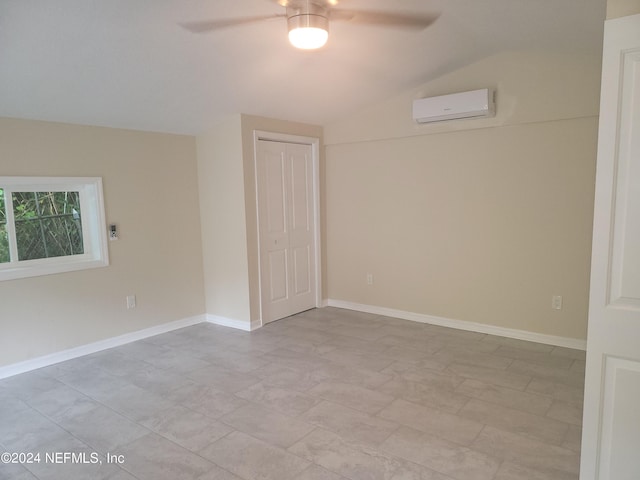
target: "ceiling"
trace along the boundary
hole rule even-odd
[[[331,22],[329,43],[320,51],[297,51],[288,43],[286,23],[282,18],[196,36],[177,24],[197,20],[281,13],[285,10],[270,0],[0,0],[0,116],[197,135],[230,114],[246,113],[322,125],[487,56],[506,50],[551,50],[559,52],[600,54],[606,0],[341,0],[344,8],[424,13],[441,12],[440,18],[423,32]]]

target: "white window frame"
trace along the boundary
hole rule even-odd
[[[10,262],[0,263],[0,281],[53,274],[108,266],[109,264],[102,181],[101,177],[18,177],[0,176],[0,186],[4,191],[7,222],[7,229],[9,236]],[[5,201],[15,192],[54,192],[79,191],[84,254],[18,261],[14,221],[14,213],[10,202]]]

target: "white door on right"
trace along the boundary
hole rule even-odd
[[[585,392],[585,399],[580,480],[640,480],[640,15],[605,21],[602,84],[596,186]]]

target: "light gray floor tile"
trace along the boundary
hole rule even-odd
[[[568,424],[560,421],[486,402],[472,398],[459,412],[460,416],[466,418],[511,432],[538,439],[556,445],[561,445],[568,430]]]
[[[429,407],[408,402],[399,398],[379,413],[380,417],[451,441],[463,445],[468,445],[474,440],[483,427],[482,423],[451,414]]]
[[[499,405],[539,415],[545,415],[549,409],[553,401],[551,398],[540,395],[502,387],[471,379],[466,379],[456,390],[456,392],[475,398]]]
[[[399,468],[394,472],[390,478],[390,480],[457,480],[450,476],[443,474],[419,464],[395,457],[401,461]]]
[[[461,377],[474,379],[495,385],[520,390],[524,390],[530,382],[532,377],[526,374],[511,372],[509,366],[507,371],[472,365],[467,365],[454,363],[447,367],[447,371]]]
[[[412,368],[420,371],[425,370],[439,372],[443,372],[450,363],[444,363],[435,359],[433,356],[429,356],[417,361],[401,361],[395,362],[385,369],[387,371],[396,371],[398,372]]]
[[[331,402],[324,401],[299,417],[307,422],[324,428],[338,434],[344,439],[370,445],[377,446],[399,427],[397,423],[386,420]]]
[[[421,358],[425,355],[432,355],[446,346],[440,342],[434,342],[432,335],[423,336],[417,335],[411,337],[394,334],[379,338],[375,343],[388,346],[384,352],[389,356],[394,356],[398,360],[415,360]],[[411,349],[407,354],[403,354],[403,349]]]
[[[312,369],[322,367],[330,362],[326,359],[319,356],[306,353],[297,352],[286,348],[278,348],[267,353],[262,356],[263,359],[273,363],[276,363],[288,367],[308,369]]]
[[[209,366],[211,365],[204,360],[188,354],[181,349],[173,348],[167,348],[163,353],[154,355],[153,357],[147,359],[146,361],[158,368],[178,373],[186,373]]]
[[[352,480],[364,479],[375,480],[385,480],[391,477],[400,467],[401,463],[392,457],[374,449],[346,441],[336,434],[320,429],[318,429],[291,447],[288,451]]]
[[[394,400],[394,396],[360,386],[348,383],[332,382],[323,382],[307,391],[309,395],[315,396],[367,413],[374,414],[378,412],[388,405]]]
[[[450,413],[456,413],[469,401],[469,397],[460,393],[453,392],[447,389],[437,389],[430,385],[418,382],[409,381],[402,377],[398,377],[391,380],[380,387],[378,391],[415,403],[434,407]]]
[[[61,426],[77,438],[100,452],[108,452],[119,446],[126,444],[149,433],[147,429],[106,407],[100,405],[94,408],[72,416],[63,418],[60,422]],[[100,424],[100,428],[95,427]]]
[[[557,355],[553,355],[547,352],[541,352],[528,350],[507,346],[501,346],[496,350],[495,355],[512,359],[516,359],[544,366],[561,369],[566,369],[570,368],[574,361],[574,359]]]
[[[583,376],[585,375],[586,368],[586,364],[585,360],[580,360],[576,359],[571,366],[570,369],[572,372],[577,373]]]
[[[56,422],[59,422],[65,418],[69,418],[95,408],[100,405],[99,403],[89,397],[66,385],[62,384],[60,386],[48,391],[36,394],[28,400],[30,406]]]
[[[432,327],[426,324],[418,324],[413,322],[405,321],[401,324],[395,324],[393,320],[398,320],[393,318],[390,323],[387,319],[381,327],[380,330],[385,332],[387,337],[398,337],[410,340],[414,340],[418,339],[424,342],[428,341],[433,338],[436,333],[432,329]]]
[[[567,435],[564,442],[563,441],[562,447],[566,448],[577,453],[581,453],[582,432],[582,428],[574,425],[570,425]]]
[[[564,472],[555,471],[551,473],[533,469],[526,467],[507,461],[502,464],[496,475],[494,480],[577,480],[578,475]]]
[[[38,480],[35,476],[20,463],[4,463],[0,462],[0,480]],[[0,453],[3,453],[7,450],[0,446]]]
[[[92,370],[94,368],[87,360],[87,356],[83,356],[54,364],[49,366],[38,369],[37,373],[51,378],[58,379],[62,375],[74,372],[79,372]]]
[[[449,332],[445,334],[436,334],[431,337],[431,341],[436,344],[441,344],[442,348],[438,350],[437,354],[441,353],[445,353],[450,350],[455,350],[463,352],[468,352],[476,354],[489,354],[493,353],[499,348],[499,344],[493,344],[486,342],[479,341],[479,339],[475,337],[470,338],[457,336]],[[468,334],[485,336],[484,335],[471,332],[462,332]]]
[[[379,371],[391,365],[395,360],[384,356],[358,353],[340,348],[342,349],[334,349],[327,353],[322,354],[323,357],[333,362],[348,366],[363,367],[372,370]]]
[[[142,369],[151,366],[143,360],[131,356],[120,349],[124,347],[119,347],[94,353],[86,356],[87,365],[93,369],[91,370],[99,369],[112,375],[119,377],[124,377],[128,374],[134,373]]]
[[[240,432],[233,432],[202,450],[201,454],[223,468],[246,480],[290,480],[307,468],[310,463],[284,450]]]
[[[583,412],[582,405],[577,403],[571,403],[559,401],[554,401],[551,407],[547,413],[547,417],[580,427],[582,424],[582,418]]]
[[[329,333],[325,332],[298,326],[292,322],[280,324],[274,322],[270,327],[285,336],[318,344],[324,343],[332,339],[334,333]]]
[[[558,346],[552,350],[551,355],[556,356],[561,356],[569,358],[577,359],[585,361],[586,357],[586,352],[583,350],[572,349]]]
[[[246,433],[254,437],[284,448],[288,447],[312,431],[316,427],[303,421],[263,407],[252,403],[250,403],[220,418],[220,420],[238,430]]]
[[[525,391],[546,396],[556,400],[564,401],[569,403],[582,404],[584,395],[583,388],[574,386],[566,385],[549,380],[534,378],[527,387]]]
[[[508,371],[518,374],[530,376],[580,388],[584,387],[584,374],[581,372],[574,372],[570,370],[551,367],[520,360],[516,360],[508,367]]]
[[[39,446],[68,436],[68,433],[55,423],[38,412],[32,409],[21,409],[17,411],[12,411],[2,408],[0,411],[0,439],[4,447],[11,452],[28,452],[37,450]]]
[[[182,406],[176,406],[162,411],[141,420],[140,423],[148,428],[183,447],[195,452],[200,450],[220,438],[231,432],[232,428],[216,420]]]
[[[212,470],[197,478],[197,480],[242,480],[241,478],[228,471],[223,469],[215,464]]]
[[[294,478],[294,480],[345,480],[345,477],[332,472],[321,467],[316,465],[312,465],[309,467]]]
[[[285,367],[276,363],[272,363],[264,367],[253,371],[252,374],[260,378],[262,383],[267,386],[289,389],[301,392],[305,391],[320,383],[321,379],[310,371],[303,368],[297,368],[293,366]]]
[[[567,449],[529,438],[492,427],[486,426],[472,445],[472,448],[497,457],[538,470],[552,474],[562,472],[577,475],[579,471],[580,458],[578,454]]]
[[[21,410],[26,410],[30,408],[26,402],[15,396],[10,394],[7,390],[0,387],[0,404],[5,412],[17,412]]]
[[[286,414],[290,416],[297,416],[305,412],[322,401],[321,399],[289,389],[271,386],[261,382],[234,394],[238,397],[257,403]]]
[[[66,372],[58,377],[60,381],[68,385],[90,397],[99,400],[105,397],[113,396],[114,392],[120,391],[126,387],[132,386],[132,384],[121,377],[112,375],[98,368],[92,367],[90,365],[85,368]]]
[[[216,388],[198,384],[194,384],[179,391],[175,391],[167,398],[172,401],[200,413],[213,418],[218,418],[239,408],[247,404],[247,401],[227,392],[219,390]]]
[[[464,382],[465,378],[447,370],[443,371],[438,371],[423,367],[424,362],[415,363],[405,362],[396,362],[389,367],[383,370],[382,373],[399,377],[405,380],[424,384],[432,388],[442,390],[454,391],[458,386]]]
[[[161,369],[149,364],[146,364],[138,369],[135,369],[122,375],[126,380],[139,387],[146,390],[162,396],[167,394],[174,390],[182,389],[192,381],[180,374]]]
[[[492,480],[500,464],[500,460],[473,450],[409,428],[403,427],[393,434],[382,444],[381,448],[389,453],[420,464],[439,472],[461,480]]]
[[[175,404],[168,400],[166,396],[161,396],[137,386],[130,384],[116,390],[102,394],[98,400],[105,405],[132,420],[136,421],[149,415],[169,408]]]
[[[307,341],[293,338],[285,337],[286,338],[278,343],[278,348],[284,348],[291,351],[304,354],[307,353],[317,356],[322,356],[339,348],[335,345],[331,345],[327,343],[317,344]],[[274,349],[270,351],[276,350]]]
[[[261,379],[248,373],[241,373],[236,371],[232,371],[215,365],[196,370],[188,374],[188,377],[199,383],[232,393],[242,390],[259,382]]]
[[[525,350],[550,353],[557,347],[549,345],[516,339],[505,337],[488,335],[481,341],[518,348]]]
[[[461,330],[453,328],[434,325],[431,329],[432,333],[437,336],[441,335],[456,339],[460,341],[473,342],[471,341],[479,343],[485,339],[490,335],[482,333],[470,331]]]
[[[146,362],[150,359],[165,355],[168,352],[172,350],[171,347],[160,345],[150,342],[145,339],[138,342],[135,342],[123,345],[113,349],[131,358],[134,358]]]
[[[28,399],[35,395],[49,391],[60,386],[61,382],[36,370],[0,380],[0,388],[7,394],[19,399]]]
[[[368,388],[376,388],[393,378],[389,375],[359,367],[345,368],[344,366],[332,363],[312,371],[310,375],[311,379],[319,383],[324,381],[331,382],[350,383],[348,384],[359,385]]]
[[[416,342],[409,342],[401,339],[398,343],[390,346],[382,352],[382,355],[396,361],[418,362],[430,358],[434,358],[435,352],[436,352],[443,348],[443,344],[426,343],[422,345]],[[383,340],[387,338],[389,337],[384,337]]]
[[[156,480],[160,479],[185,480],[192,480],[210,471],[214,467],[211,463],[199,456],[154,433],[151,433],[113,451],[115,454],[124,456],[123,468],[140,480]]]
[[[323,346],[350,352],[356,353],[362,355],[374,356],[379,355],[388,348],[388,346],[380,343],[363,340],[358,338],[339,335],[337,335],[323,345]]]
[[[466,346],[464,347],[452,346],[454,347],[447,346],[432,356],[438,361],[449,364],[453,363],[473,365],[502,370],[505,370],[513,361],[512,359],[488,353],[476,352]]]
[[[380,330],[380,326],[373,325],[368,328],[362,328],[362,326],[356,325],[345,325],[343,326],[337,326],[332,329],[332,333],[346,336],[350,336],[355,338],[368,340],[370,341],[374,341],[386,335],[386,332]]]
[[[0,479],[129,480],[159,479],[236,480],[508,480],[578,480],[585,352],[329,307],[282,319],[252,333],[202,323],[0,381],[0,450],[65,449],[79,453],[111,448],[125,456],[125,465],[32,468],[36,475],[23,467],[0,465]]]
[[[214,349],[202,358],[211,364],[219,368],[223,368],[233,372],[235,371],[243,373],[248,373],[253,371],[268,364],[268,361],[260,357],[264,352],[253,353],[247,352],[240,352],[233,349],[233,346],[228,348]]]

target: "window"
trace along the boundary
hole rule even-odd
[[[99,267],[108,265],[108,261],[101,178],[17,177],[0,177],[0,280],[5,280]]]

